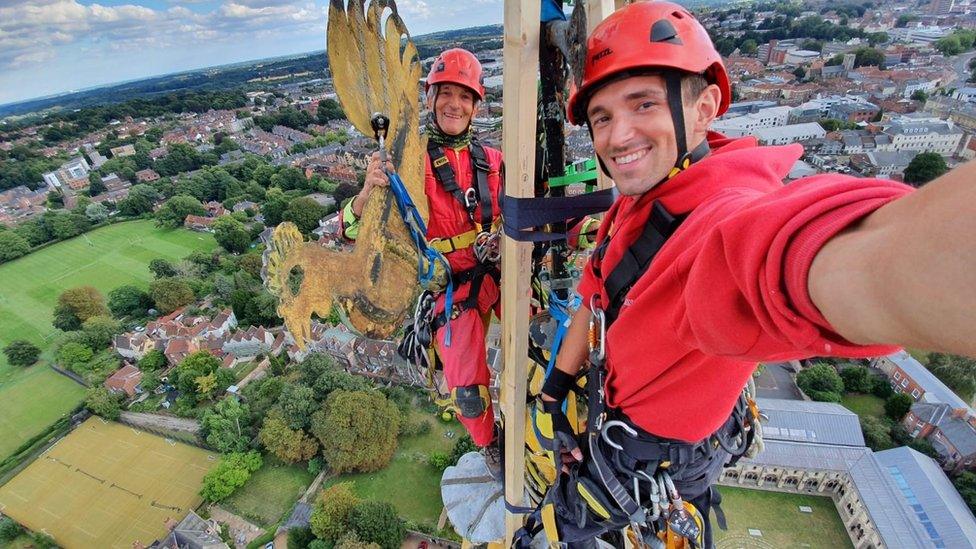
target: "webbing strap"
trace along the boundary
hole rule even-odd
[[[624,253],[612,271],[603,282],[609,301],[605,311],[608,324],[616,320],[627,293],[633,285],[647,270],[652,260],[683,220],[683,217],[673,217],[660,202],[654,201],[650,215],[642,233]],[[607,246],[602,245],[598,260],[602,258]]]
[[[550,224],[605,211],[610,208],[616,195],[612,188],[600,191],[569,197],[522,198],[505,195],[501,205],[504,223],[503,227],[506,235],[518,241],[550,241],[566,238],[566,233],[553,233],[538,229]]]
[[[469,147],[475,179],[475,186],[481,211],[481,218],[480,223],[482,228],[489,227],[492,223],[493,214],[492,197],[487,178],[490,168],[485,153],[484,148],[477,141],[472,141]]]
[[[486,227],[491,225],[493,214],[492,196],[488,182],[488,175],[490,169],[484,147],[476,141],[472,141],[468,146],[472,164],[473,180],[472,187],[477,196],[477,201],[469,201],[459,186],[454,172],[441,146],[428,140],[428,152],[435,177],[445,191],[453,195],[465,210],[472,222],[476,222],[475,218],[475,209],[478,204],[481,208],[480,226]]]

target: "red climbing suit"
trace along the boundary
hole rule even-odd
[[[755,138],[729,139],[712,131],[708,137],[713,154],[640,196],[621,196],[601,224],[599,242],[612,234],[600,271],[609,274],[645,226],[653,201],[659,201],[673,216],[689,215],[626,295],[616,322],[608,329],[606,400],[644,430],[657,436],[693,442],[704,439],[724,424],[757,362],[824,356],[867,357],[893,353],[893,346],[857,346],[838,335],[812,302],[807,291],[808,271],[815,255],[832,236],[892,200],[911,192],[911,187],[890,181],[826,174],[800,179],[785,186],[781,183],[804,150],[799,145],[756,147]],[[603,304],[609,302],[590,261],[578,289],[586,305],[595,293]]]
[[[480,288],[477,310],[468,308],[450,322],[450,345],[445,345],[448,329],[444,326],[436,332],[436,350],[444,367],[444,376],[449,388],[474,385],[489,385],[490,373],[487,363],[485,335],[490,310],[500,316],[500,289],[492,276],[486,276]],[[452,194],[443,189],[433,174],[430,156],[426,154],[425,171],[425,192],[428,198],[429,212],[427,240],[452,237],[474,229],[474,225],[465,209]],[[445,147],[444,153],[454,172],[458,185],[463,193],[474,185],[474,176],[470,153],[467,147],[457,150]],[[500,216],[499,202],[502,186],[502,153],[494,148],[483,147],[489,166],[488,182],[492,197],[492,218]],[[494,418],[490,403],[487,409],[479,418],[466,418],[458,416],[478,446],[485,446],[492,442],[494,434]],[[474,268],[478,262],[471,247],[445,254],[455,274]],[[471,286],[470,282],[454,289],[454,304],[467,298]],[[443,313],[446,295],[442,294],[437,299],[437,314]],[[480,219],[481,208],[480,204],[474,214],[475,219]]]

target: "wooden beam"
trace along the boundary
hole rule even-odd
[[[592,0],[587,0],[585,5],[586,9],[587,23],[587,34],[588,36],[599,23],[624,3],[624,0]],[[607,174],[598,166],[597,175],[598,173],[597,184],[598,189],[606,189],[612,187],[614,184]]]
[[[505,193],[515,197],[534,197],[534,183],[536,143],[538,49],[540,37],[540,0],[504,0],[503,150],[505,162]],[[532,244],[519,242],[505,236],[502,246],[502,349],[504,361],[502,380],[501,405],[505,428],[505,499],[509,504],[524,506],[525,444],[525,397],[527,389],[527,375],[531,260]],[[506,513],[506,530],[505,547],[510,547],[513,535],[523,524],[524,516]]]

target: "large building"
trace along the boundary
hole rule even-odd
[[[823,127],[816,123],[803,123],[767,128],[760,128],[754,132],[761,145],[782,145],[814,139],[822,138],[826,136],[826,132]]]
[[[724,119],[713,122],[712,129],[731,137],[739,137],[753,134],[755,130],[786,125],[792,107],[786,106],[776,106],[761,109],[755,112],[734,117]]]
[[[832,498],[856,549],[905,548],[976,548],[976,519],[934,461],[911,449],[903,447],[876,453],[865,447],[857,415],[838,404],[774,399],[759,399],[759,407],[769,419],[763,426],[765,449],[753,458],[743,458],[733,467],[725,470],[720,482],[729,485],[776,491],[828,496]]]

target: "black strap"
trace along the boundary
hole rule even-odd
[[[469,201],[459,186],[454,172],[441,146],[428,140],[428,152],[435,177],[445,191],[453,195],[465,210],[470,220],[474,223],[476,206],[481,205],[481,226],[486,229],[491,225],[493,217],[493,207],[492,196],[488,182],[488,175],[490,168],[484,148],[478,141],[471,141],[468,147],[471,158],[473,177],[472,187],[477,197],[477,201]]]
[[[470,153],[474,175],[474,184],[473,186],[476,190],[481,211],[481,225],[484,230],[488,230],[492,223],[493,213],[492,197],[487,177],[490,169],[484,149],[482,145],[476,141],[472,141],[469,146]]]
[[[603,282],[609,301],[605,309],[608,325],[616,320],[627,293],[640,277],[645,273],[653,259],[668,239],[680,225],[684,218],[672,216],[659,201],[654,201],[650,215],[642,233],[624,253],[619,261]],[[600,246],[597,251],[598,260],[595,265],[600,263],[606,250],[609,237]]]
[[[550,224],[609,210],[615,198],[614,189],[607,189],[570,197],[520,198],[506,195],[501,203],[505,234],[518,241],[548,241],[566,238],[566,234],[535,230]]]
[[[500,272],[496,264],[490,264],[480,263],[471,269],[452,274],[452,283],[455,289],[470,282],[471,284],[468,295],[465,300],[454,303],[451,311],[446,310],[435,316],[431,329],[436,330],[447,324],[455,310],[458,313],[477,307],[479,294],[485,277],[490,276],[498,283],[500,278]]]
[[[671,70],[664,73],[667,90],[667,99],[674,127],[677,149],[677,166],[683,168],[681,164],[688,152],[685,127],[683,114],[682,91],[682,74],[677,71]]]

